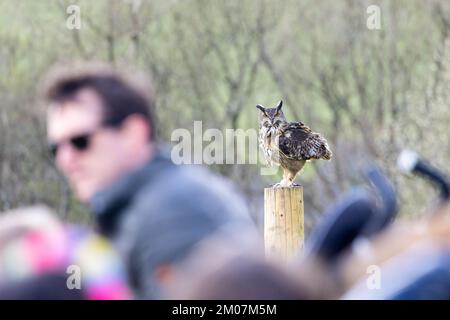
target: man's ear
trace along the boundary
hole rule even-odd
[[[142,142],[147,143],[148,140],[151,134],[151,129],[148,123],[145,118],[139,115],[129,115],[123,124],[123,128],[130,136],[130,138],[136,142]]]

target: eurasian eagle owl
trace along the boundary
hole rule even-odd
[[[269,164],[274,163],[280,165],[283,169],[283,179],[273,187],[290,187],[295,186],[294,180],[297,174],[304,166],[307,161],[313,159],[322,159],[331,160],[332,154],[326,140],[318,133],[314,132],[302,122],[294,122],[288,123],[282,110],[282,102],[281,100],[275,108],[266,108],[261,105],[256,106],[260,111],[260,121],[259,142]]]

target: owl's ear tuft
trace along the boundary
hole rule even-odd
[[[264,107],[262,105],[258,104],[257,103],[256,108],[260,109],[263,113],[266,113],[266,111]]]
[[[278,113],[281,109],[283,104],[283,102],[284,101],[280,100],[276,108],[277,110]]]

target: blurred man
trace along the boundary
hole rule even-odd
[[[48,78],[44,95],[48,109],[47,123],[48,127],[48,140],[58,168],[63,173],[81,201],[90,205],[99,231],[111,239],[121,253],[127,264],[132,286],[138,297],[147,298],[158,297],[158,283],[171,275],[170,266],[186,257],[197,242],[217,232],[229,235],[230,241],[240,241],[240,235],[253,234],[253,227],[243,203],[232,191],[226,182],[203,169],[196,167],[174,165],[166,154],[155,142],[155,123],[153,115],[153,97],[147,94],[149,87],[138,84],[109,68],[85,66],[51,72]]]

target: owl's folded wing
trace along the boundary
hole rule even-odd
[[[293,122],[288,124],[287,124],[281,129],[282,133],[279,138],[279,149],[286,157],[294,159],[302,159],[307,160],[312,158],[315,159],[330,159],[332,154],[325,139],[320,134],[310,131],[312,130],[301,122]]]

